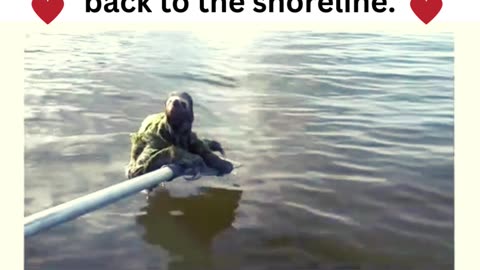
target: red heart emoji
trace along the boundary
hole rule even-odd
[[[421,20],[426,24],[427,24],[434,18],[435,18],[441,9],[443,5],[442,0],[411,0],[411,1],[410,5],[412,10],[420,20]]]
[[[54,20],[59,14],[62,10],[64,6],[64,4],[63,0],[33,0],[32,3],[32,7],[33,9],[40,18],[47,24],[48,24]]]

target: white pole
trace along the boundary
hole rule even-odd
[[[108,205],[121,199],[132,195],[144,190],[155,186],[163,182],[170,181],[180,175],[178,167],[172,166],[165,166],[157,170],[106,188],[90,194],[28,216],[24,218],[24,236],[28,237],[74,219],[88,213]]]

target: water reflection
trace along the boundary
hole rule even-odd
[[[207,187],[202,189],[200,194],[183,198],[173,197],[167,189],[159,188],[148,200],[148,204],[142,208],[143,214],[137,217],[135,222],[144,228],[143,240],[152,245],[157,245],[167,250],[171,256],[171,260],[169,264],[169,269],[186,269],[198,267],[212,267],[211,247],[217,235],[231,227],[235,217],[235,211],[238,206],[243,191]]]

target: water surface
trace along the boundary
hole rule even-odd
[[[453,35],[404,35],[360,33],[282,32],[273,33],[239,32],[227,37],[219,33],[161,32],[134,32],[105,32],[70,34],[28,34],[25,52],[25,216],[124,180],[123,169],[129,158],[129,133],[136,130],[146,115],[162,110],[166,95],[173,90],[187,91],[194,97],[196,118],[194,129],[203,136],[214,138],[224,143],[228,157],[244,164],[235,174],[222,178],[206,177],[192,184],[179,179],[161,189],[148,201],[140,194],[26,240],[25,245],[25,268],[30,269],[328,269],[341,266],[347,269],[453,269]]]

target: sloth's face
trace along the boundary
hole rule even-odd
[[[193,122],[193,111],[191,107],[192,105],[189,97],[184,94],[179,95],[173,94],[166,100],[166,113],[168,121],[171,126],[175,128],[180,127],[185,123],[189,123]]]

